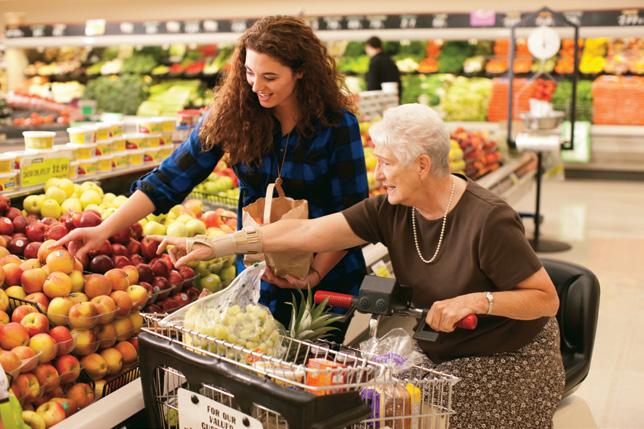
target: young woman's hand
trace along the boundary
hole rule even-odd
[[[72,256],[84,262],[88,259],[87,255],[89,251],[99,249],[109,237],[110,234],[99,225],[94,227],[78,228],[71,231],[66,235],[57,241],[54,245],[57,246],[62,246],[69,243],[68,249]]]
[[[290,275],[286,275],[286,278],[278,277],[267,265],[262,279],[280,288],[295,289],[302,289],[313,288],[318,285],[320,281],[319,277],[315,271],[311,270],[305,278],[301,279]]]

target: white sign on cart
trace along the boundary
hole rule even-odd
[[[222,404],[207,397],[179,387],[178,392],[178,409],[179,427],[182,429],[263,429],[262,424],[257,420],[237,410]]]

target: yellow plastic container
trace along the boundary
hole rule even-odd
[[[161,132],[164,133],[171,133],[175,131],[177,119],[174,117],[162,117],[161,119],[160,117],[161,125]]]
[[[160,133],[152,133],[147,135],[147,143],[146,147],[156,148],[160,146],[161,144],[161,140],[162,134]]]
[[[96,152],[97,144],[93,143],[93,144],[86,143],[88,144],[67,143],[65,146],[67,148],[73,153],[73,159],[78,160],[92,159],[96,156]]]
[[[113,167],[112,165],[113,157],[112,155],[102,155],[104,156],[99,156],[95,158],[97,165],[97,171],[100,173],[104,173],[111,172]]]
[[[96,141],[96,137],[97,129],[95,126],[85,125],[86,126],[74,127],[68,128],[67,130],[71,143],[82,144],[92,144]]]
[[[110,131],[111,133],[111,125],[106,123],[97,123],[95,126],[97,130],[96,133],[96,142],[100,142],[104,141],[109,140],[111,136]]]
[[[149,134],[154,133],[158,133],[162,132],[163,119],[158,118],[146,118],[140,119],[137,123],[137,132]]]
[[[97,156],[105,155],[113,153],[113,140],[111,139],[107,139],[109,140],[98,142],[96,143],[97,147],[96,152]]]
[[[161,144],[162,146],[167,145],[172,145],[173,143],[173,132],[163,132],[161,136]]]
[[[112,138],[122,136],[124,132],[124,123],[122,122],[108,122],[110,129],[111,136]]]
[[[74,179],[78,177],[78,173],[79,161],[74,161],[70,162],[69,171],[68,169],[69,176],[67,176],[71,179]]]
[[[129,164],[129,152],[133,152],[131,151],[123,151],[121,152],[117,152],[113,154],[113,159],[112,161],[114,170],[115,169],[119,169],[126,168]]]
[[[22,157],[23,158],[25,155],[25,151],[7,151],[9,152],[4,152],[5,155],[14,157],[15,161],[14,159],[13,169],[18,170],[20,170]]]
[[[136,149],[132,150],[127,150],[128,155],[128,159],[129,165],[134,166],[140,166],[144,164],[144,149]]]
[[[80,177],[84,176],[88,176],[96,174],[98,168],[96,158],[91,159],[84,159],[78,160],[78,176]]]
[[[51,149],[53,146],[55,136],[55,132],[51,131],[24,131],[22,134],[24,138],[25,144],[25,149],[34,149],[36,150]]]
[[[15,169],[7,173],[0,173],[0,191],[10,191],[16,189],[18,186],[18,173]]]
[[[9,173],[14,169],[14,165],[16,161],[16,154],[9,152],[0,153],[0,174]]]
[[[126,150],[141,149],[148,146],[148,138],[147,134],[139,133],[133,133],[131,134],[126,134],[124,135]]]
[[[159,160],[162,161],[166,159],[171,155],[173,151],[173,147],[171,145],[169,146],[162,146],[159,151]]]
[[[118,137],[113,137],[112,142],[112,150],[114,153],[119,152],[125,151],[126,149],[126,142],[125,138],[122,137],[124,136],[116,136]]]

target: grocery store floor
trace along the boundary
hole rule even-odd
[[[577,391],[563,402],[555,417],[555,428],[644,428],[643,396],[644,392],[644,343],[641,333],[644,329],[644,210],[644,182],[564,181],[554,179],[544,182],[542,197],[542,211],[545,216],[542,237],[565,241],[572,245],[572,250],[560,253],[541,254],[548,257],[570,261],[586,266],[596,274],[601,284],[601,298],[597,334],[590,372]],[[534,194],[529,194],[514,205],[515,209],[522,211],[534,210]],[[526,230],[532,231],[532,221],[526,221]]]

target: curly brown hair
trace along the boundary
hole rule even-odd
[[[316,120],[326,127],[334,125],[340,120],[343,109],[354,111],[353,101],[346,88],[343,75],[337,71],[335,61],[329,54],[326,47],[303,20],[288,16],[270,16],[256,21],[240,38],[232,57],[230,69],[215,94],[210,111],[201,128],[200,135],[203,150],[209,150],[218,145],[228,153],[233,164],[240,162],[248,163],[257,162],[272,149],[274,120],[270,109],[264,109],[246,79],[245,63],[247,49],[268,55],[288,67],[295,73],[302,72],[304,76],[296,82],[295,90],[300,116],[296,129],[297,133],[306,140],[314,135]]]

